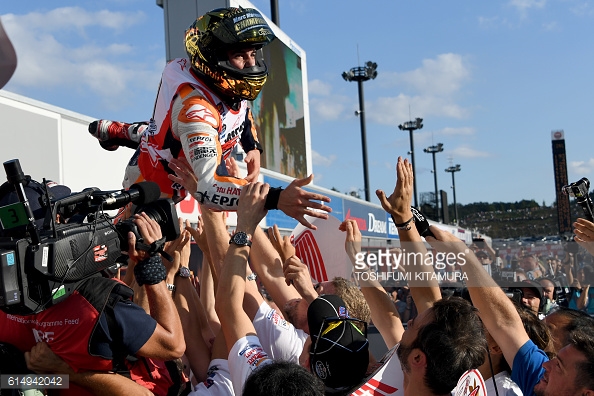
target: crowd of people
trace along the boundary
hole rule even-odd
[[[378,189],[378,199],[397,227],[400,253],[407,252],[408,261],[398,269],[410,275],[406,285],[386,289],[374,276],[354,276],[376,270],[360,261],[362,236],[356,221],[348,219],[339,224],[345,243],[332,249],[344,249],[353,267],[351,280],[339,277],[323,282],[313,282],[307,266],[297,255],[290,239],[273,226],[264,230],[259,226],[269,210],[279,209],[311,228],[307,215],[323,219],[329,217],[328,197],[303,190],[314,176],[296,180],[283,190],[258,181],[260,148],[246,101],[256,97],[268,74],[261,49],[275,38],[262,16],[254,9],[232,8],[215,10],[197,19],[184,37],[189,58],[172,60],[165,69],[152,118],[148,122],[132,124],[101,120],[91,123],[88,130],[109,150],[124,145],[137,149],[126,171],[125,186],[145,180],[158,182],[162,197],[177,201],[190,192],[200,203],[202,213],[195,224],[179,219],[179,235],[166,243],[159,223],[145,213],[122,212],[131,219],[139,233],[129,232],[126,265],[110,276],[104,270],[79,283],[65,300],[24,316],[0,310],[0,346],[2,374],[69,375],[68,389],[36,389],[40,393],[116,395],[337,395],[358,394],[427,395],[471,394],[506,395],[594,395],[594,334],[592,268],[568,256],[566,261],[545,264],[529,254],[520,259],[525,278],[508,284],[497,284],[493,264],[498,258],[489,246],[468,246],[453,235],[434,226],[421,238],[411,209],[414,177],[409,160],[397,157],[395,187],[389,195]],[[25,179],[24,194],[36,209],[35,220],[43,228],[51,201],[68,196],[69,190]],[[440,270],[426,263],[453,259],[451,266],[466,281],[461,285],[441,285],[436,277],[416,275]],[[580,218],[575,223],[575,240],[586,251],[594,255],[594,223]],[[389,351],[384,357],[372,355],[368,331],[374,325]],[[243,176],[229,152],[240,143],[246,153],[247,176]],[[459,379],[474,369],[486,383],[485,390],[459,383]],[[190,271],[193,241],[203,254],[199,270]],[[221,210],[237,211],[236,228],[230,233]],[[0,188],[3,204],[19,201],[19,195]]]

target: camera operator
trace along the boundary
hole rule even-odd
[[[74,292],[63,301],[37,313],[24,316],[10,314],[0,311],[0,342],[14,345],[22,352],[35,351],[36,344],[45,343],[53,353],[78,373],[85,372],[105,373],[125,372],[132,380],[158,395],[165,395],[173,383],[163,361],[179,358],[184,353],[185,345],[180,320],[165,282],[166,273],[160,256],[137,250],[134,233],[129,233],[128,237],[130,258],[137,261],[134,271],[139,284],[144,285],[151,310],[150,315],[131,301],[132,291],[118,280],[105,278],[96,273],[80,283]],[[145,213],[135,215],[133,220],[146,245],[150,246],[161,239],[161,227]],[[72,380],[69,389],[61,391],[60,394],[80,395],[106,392],[99,381],[90,380],[79,384]],[[30,203],[39,203],[43,192],[25,185],[25,193]],[[34,214],[36,220],[44,220],[45,214],[43,210]]]

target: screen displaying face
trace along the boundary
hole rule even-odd
[[[264,150],[261,167],[293,177],[300,178],[307,176],[307,158],[303,79],[301,58],[280,40],[276,39],[264,48],[265,61],[268,66],[269,72],[267,81],[258,97],[251,104],[252,110],[259,138]]]

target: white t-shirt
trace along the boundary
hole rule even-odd
[[[498,391],[499,396],[522,396],[523,394],[521,390],[517,384],[513,380],[512,382],[510,375],[504,371],[499,373],[494,376]],[[486,394],[490,396],[496,394],[492,378],[488,378],[490,379],[485,380]]]
[[[297,329],[290,323],[285,320],[272,308],[264,301],[260,306],[254,317],[253,324],[264,351],[268,354],[271,359],[278,361],[285,361],[299,364],[299,359],[308,336],[303,330]]]
[[[404,374],[398,357],[396,351],[399,344],[388,351],[381,359],[378,366],[371,375],[367,377],[363,383],[355,390],[350,393],[350,396],[356,396],[374,394],[384,394],[392,396],[404,396],[404,391],[403,387],[404,379]]]
[[[224,359],[213,359],[210,363],[206,380],[196,385],[193,391],[189,393],[189,396],[234,396],[233,388],[231,380],[231,376],[229,370],[228,361]]]
[[[246,380],[253,371],[264,365],[272,363],[272,361],[262,347],[257,336],[246,336],[236,341],[230,351],[228,359],[228,365],[234,392],[236,396],[241,396],[243,392],[243,388]]]

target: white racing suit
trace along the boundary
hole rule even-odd
[[[247,182],[243,179],[227,176],[224,161],[239,142],[246,153],[252,150],[261,151],[251,113],[244,99],[232,108],[191,71],[189,59],[179,58],[171,61],[164,69],[152,119],[141,137],[140,146],[127,167],[124,187],[128,188],[134,183],[145,180],[158,182],[163,196],[181,199],[187,194],[184,188],[168,179],[167,175],[173,173],[168,166],[169,160],[185,155],[191,165],[198,180],[197,191],[192,193],[199,203],[208,208],[227,211],[236,210],[241,189]]]

